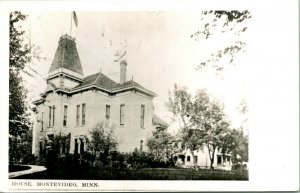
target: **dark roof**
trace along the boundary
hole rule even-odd
[[[160,125],[164,127],[168,127],[169,125],[164,121],[156,115],[154,113],[152,120],[153,123],[157,125]]]
[[[86,77],[85,77],[83,81],[85,81],[84,82],[73,88],[73,90],[84,87],[92,85],[98,86],[107,90],[112,90],[113,87],[119,84],[109,78],[105,75],[102,73],[100,72]]]
[[[117,83],[102,73],[100,72],[86,77],[85,77],[82,83],[72,89],[72,90],[76,90],[82,88],[83,88],[94,85],[95,86],[99,87],[108,91],[112,93],[114,93],[124,89],[129,89],[133,88],[133,87],[141,90],[142,91],[149,93],[154,96],[156,95],[155,93],[149,90],[132,80],[126,82],[121,84],[119,83]]]
[[[75,39],[66,34],[60,38],[58,47],[57,48],[53,61],[50,68],[49,72],[53,71],[61,67],[63,67],[70,70],[78,73],[83,75],[83,72],[79,56],[77,50],[76,46]]]

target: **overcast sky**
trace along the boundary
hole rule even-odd
[[[196,41],[190,37],[203,24],[201,20],[201,11],[183,11],[121,12],[112,11],[100,12],[83,12],[77,11],[78,26],[72,25],[71,35],[76,38],[77,47],[85,76],[101,71],[117,82],[119,81],[119,63],[114,62],[116,50],[127,50],[125,57],[128,63],[127,70],[127,80],[132,78],[142,85],[158,94],[154,101],[155,113],[171,124],[171,116],[165,105],[168,99],[168,92],[175,83],[185,86],[193,93],[202,88],[207,88],[209,92],[217,97],[224,103],[226,112],[234,127],[240,126],[241,119],[237,109],[239,103],[243,100],[249,103],[249,109],[254,110],[248,96],[255,97],[260,96],[256,89],[262,89],[265,81],[267,89],[271,87],[266,83],[267,74],[273,78],[273,73],[281,73],[280,60],[269,57],[280,50],[275,47],[270,46],[277,34],[281,34],[283,29],[278,23],[283,22],[287,27],[292,27],[284,17],[288,18],[292,15],[282,15],[275,20],[276,10],[273,15],[265,14],[263,10],[258,9],[251,11],[252,19],[247,22],[248,31],[244,35],[243,39],[247,44],[246,52],[239,57],[234,65],[222,72],[221,76],[216,76],[215,72],[210,70],[196,70],[197,65],[209,56],[212,50],[224,46],[230,37],[215,36],[207,40],[203,39]],[[25,30],[30,31],[31,43],[41,47],[42,55],[49,59],[45,61],[35,62],[39,75],[34,79],[26,79],[26,83],[30,86],[31,99],[38,98],[38,94],[45,89],[45,81],[41,78],[46,78],[58,44],[59,37],[63,34],[70,34],[71,20],[71,12],[27,12],[28,18],[24,26]],[[259,39],[270,32],[270,39]],[[170,128],[176,128],[179,124],[173,123]],[[286,42],[281,42],[281,48]]]
[[[77,12],[78,22],[78,26],[72,25],[71,35],[76,38],[77,47],[85,76],[98,72],[101,68],[102,72],[117,82],[119,81],[119,63],[114,62],[116,50],[127,50],[125,57],[128,63],[127,70],[127,79],[133,79],[147,88],[157,93],[159,96],[154,99],[155,113],[170,123],[171,114],[166,109],[165,104],[168,98],[168,91],[173,88],[175,83],[185,86],[193,93],[198,89],[207,88],[215,95],[222,97],[221,101],[225,103],[226,109],[232,120],[236,119],[237,110],[237,106],[245,96],[245,77],[241,79],[241,71],[245,70],[242,64],[235,66],[228,72],[232,74],[228,77],[223,75],[221,80],[213,71],[204,70],[200,71],[195,69],[200,62],[205,59],[212,50],[222,43],[220,38],[212,38],[207,41],[196,41],[189,36],[196,32],[203,23],[201,20],[201,11],[197,12]],[[42,51],[41,55],[50,59],[45,61],[35,62],[39,75],[34,79],[26,79],[31,91],[33,99],[38,97],[38,93],[45,89],[45,84],[42,78],[46,77],[56,50],[59,38],[63,34],[70,34],[71,20],[71,12],[51,12],[47,13],[27,12],[28,16],[24,29],[30,31],[31,43],[40,46]]]

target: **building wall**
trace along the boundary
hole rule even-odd
[[[65,95],[59,95],[56,93],[49,93],[46,98],[46,102],[37,106],[38,113],[36,114],[38,121],[41,117],[43,112],[43,131],[41,131],[42,126],[41,122],[37,122],[34,127],[35,145],[33,145],[35,148],[34,154],[38,155],[39,149],[39,141],[45,136],[52,133],[57,134],[61,132],[66,135],[71,132],[70,153],[74,153],[75,139],[82,138],[89,135],[89,130],[98,123],[106,120],[105,115],[106,105],[110,105],[110,117],[109,122],[111,125],[115,125],[115,136],[117,137],[119,145],[119,151],[124,152],[128,152],[132,151],[136,148],[140,149],[140,141],[143,140],[143,150],[146,150],[146,141],[152,134],[154,127],[152,124],[153,108],[152,98],[146,96],[138,93],[131,92],[121,93],[112,97],[101,91],[89,90],[68,97]],[[81,116],[82,104],[86,104],[86,112],[85,125],[81,125],[82,117],[80,116],[80,126],[76,126],[76,106],[80,104],[80,114]],[[55,122],[53,127],[49,127],[49,106],[52,106],[55,105]],[[144,128],[140,127],[141,104],[145,105],[145,113]],[[124,114],[125,112],[124,121],[124,125],[120,125],[120,105],[125,104]],[[64,107],[66,105],[68,106],[67,115],[67,125],[63,127]]]

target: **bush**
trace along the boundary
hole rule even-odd
[[[156,160],[155,157],[150,153],[144,152],[140,152],[136,150],[134,152],[128,153],[124,155],[125,160],[124,160],[128,168],[136,169],[145,168],[167,168],[171,166],[172,165],[170,161],[162,162],[164,161]]]

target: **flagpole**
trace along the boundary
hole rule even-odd
[[[71,20],[70,31],[70,35],[71,37],[72,25],[72,16],[73,12],[71,12]]]

